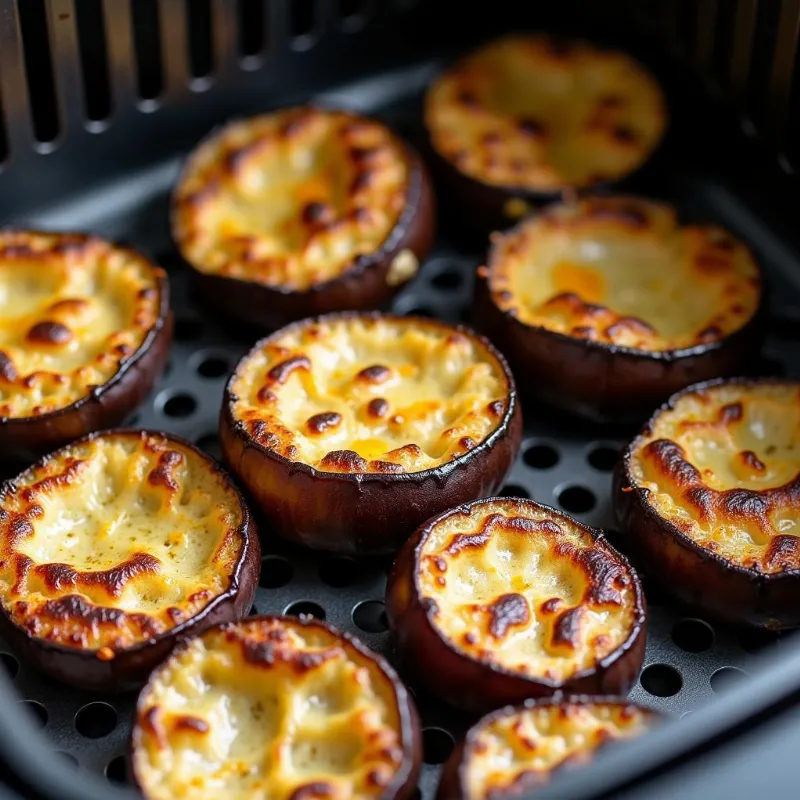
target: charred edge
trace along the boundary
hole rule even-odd
[[[113,597],[119,597],[127,583],[139,575],[148,574],[157,574],[161,566],[160,562],[153,556],[143,553],[136,553],[126,561],[112,569],[95,572],[80,572],[68,565],[60,563],[44,564],[36,566],[33,571],[40,576],[49,589],[55,592],[67,587],[73,587],[80,584],[101,586]]]
[[[320,434],[329,429],[334,428],[340,425],[342,421],[342,416],[335,412],[324,412],[311,416],[306,423],[307,429],[313,434]]]
[[[359,381],[375,385],[385,383],[391,377],[392,373],[391,369],[383,365],[375,365],[367,366],[359,372],[356,377]]]
[[[788,535],[777,535],[773,537],[765,558],[765,565],[768,569],[777,570],[793,569],[797,567],[798,562],[800,559],[800,538]]]
[[[543,602],[540,607],[541,614],[549,615],[554,613],[565,604],[562,598],[554,597]]]
[[[501,400],[496,400],[489,403],[486,408],[487,412],[492,416],[496,418],[501,417],[504,412],[505,408],[505,403]]]
[[[736,422],[741,420],[743,416],[743,408],[740,402],[727,404],[720,409],[718,418],[720,422],[727,423]]]
[[[310,371],[311,367],[311,363],[307,357],[302,355],[290,358],[272,367],[267,374],[268,378],[277,383],[284,384],[291,374],[297,370],[303,370]]]
[[[51,321],[42,321],[32,326],[28,332],[26,337],[28,341],[35,344],[48,345],[63,345],[72,340],[73,335],[69,328],[60,323]]]
[[[371,417],[378,419],[385,417],[389,411],[389,403],[383,398],[375,398],[369,402],[367,406],[367,414]]]
[[[554,621],[552,633],[552,644],[556,647],[565,647],[571,650],[575,650],[580,642],[581,621],[583,614],[583,608],[579,606],[563,611]]]
[[[584,549],[577,554],[577,560],[589,578],[589,584],[585,593],[585,601],[598,606],[621,606],[623,602],[622,590],[628,586],[630,580],[621,563],[611,559],[608,554],[597,549]]]
[[[475,547],[483,547],[489,540],[495,529],[500,529],[512,532],[529,533],[548,533],[552,535],[557,535],[561,533],[561,528],[555,523],[549,520],[536,521],[520,517],[509,517],[499,514],[492,514],[483,521],[482,529],[473,533],[457,534],[452,538],[446,552],[450,555],[456,555],[464,549]]]
[[[162,723],[160,709],[156,706],[152,706],[143,713],[141,719],[141,726],[146,733],[153,737],[160,748],[166,747],[167,743],[166,732]]]
[[[530,621],[530,612],[527,601],[522,595],[515,593],[510,593],[498,597],[488,608],[490,616],[489,629],[490,634],[496,639],[503,639],[510,628],[525,625]]]
[[[381,460],[374,460],[369,463],[369,467],[375,472],[387,474],[400,474],[405,472],[405,469],[402,465]]]
[[[41,493],[46,494],[52,491],[66,487],[72,484],[76,479],[88,466],[88,462],[73,458],[66,458],[65,465],[61,473],[44,478],[33,485],[29,490],[32,496],[37,493]]]
[[[338,657],[337,650],[333,648],[312,652],[304,652],[291,649],[290,645],[268,641],[257,641],[249,638],[238,639],[244,658],[248,663],[261,667],[271,668],[277,664],[286,664],[298,673],[305,673],[318,668],[327,662]]]
[[[360,456],[354,451],[345,449],[343,450],[332,451],[326,454],[320,462],[320,466],[326,469],[330,469],[343,472],[365,472],[368,466],[366,460]]]
[[[698,484],[701,480],[700,474],[696,468],[686,460],[685,452],[680,445],[670,439],[657,439],[648,444],[644,449],[644,455],[653,459],[661,468],[666,475],[680,485],[687,486]]]

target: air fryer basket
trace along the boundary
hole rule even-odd
[[[687,219],[720,221],[752,245],[770,277],[773,325],[757,372],[800,375],[800,263],[791,212],[798,207],[790,143],[800,117],[791,95],[800,1],[564,2],[544,7],[497,0],[476,15],[467,4],[405,0],[66,0],[0,0],[0,93],[4,123],[0,137],[0,222],[35,227],[89,230],[140,246],[171,271],[177,316],[176,339],[167,373],[130,425],[173,430],[217,456],[216,426],[222,388],[230,368],[251,343],[246,334],[219,325],[187,294],[184,270],[169,240],[166,200],[181,157],[207,129],[229,117],[307,99],[374,113],[418,141],[421,94],[444,60],[499,31],[538,27],[568,30],[621,44],[650,64],[669,90],[674,127],[646,182],[632,188],[675,201]],[[549,787],[551,796],[592,796],[633,779],[777,706],[800,688],[800,642],[763,633],[729,630],[683,614],[650,590],[644,575],[650,613],[645,669],[630,698],[685,720],[661,729]],[[9,780],[27,797],[122,798],[125,752],[135,695],[99,696],[63,688],[20,662],[0,643],[0,761]],[[543,411],[528,415],[525,445],[503,492],[558,505],[618,540],[610,510],[610,467],[631,432],[576,424]],[[388,562],[321,557],[287,547],[268,535],[261,584],[254,606],[259,613],[313,613],[361,637],[369,646],[393,658],[382,602]],[[457,221],[449,220],[418,280],[395,302],[395,310],[466,320],[475,268],[482,257],[482,245],[459,236]],[[424,727],[425,763],[420,796],[433,798],[440,765],[466,721],[418,691]]]

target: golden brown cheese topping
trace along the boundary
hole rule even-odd
[[[738,566],[770,574],[800,568],[800,382],[730,382],[680,393],[671,408],[658,413],[648,430],[634,442],[630,464],[633,485],[647,490],[649,505],[700,546]]]
[[[656,147],[666,129],[667,113],[662,92],[654,79],[629,57],[621,53],[602,50],[583,42],[556,40],[545,35],[503,37],[468,56],[436,80],[426,97],[425,120],[435,150],[462,172],[485,183],[537,192],[551,192],[566,187],[578,187],[619,179],[639,167]]]
[[[524,794],[549,781],[552,772],[564,766],[585,763],[592,759],[596,750],[614,741],[630,739],[643,734],[654,724],[656,716],[648,710],[627,703],[586,702],[568,702],[534,705],[489,715],[470,731],[461,768],[461,782],[469,800],[490,800],[499,796],[510,797]]]
[[[416,472],[446,463],[474,449],[500,425],[509,404],[509,388],[500,360],[479,337],[439,322],[374,315],[346,315],[292,325],[261,343],[239,365],[229,385],[233,395],[233,415],[259,444],[289,459],[328,472]]]
[[[187,621],[228,589],[245,541],[235,533],[242,522],[242,509],[237,491],[198,451],[160,435],[134,431],[99,435],[64,448],[5,486],[0,496],[0,602],[12,621],[36,637],[77,648],[107,650],[131,647]]]
[[[198,271],[299,291],[334,279],[354,266],[359,257],[378,251],[398,222],[407,202],[409,170],[406,148],[384,124],[343,112],[294,107],[230,124],[203,142],[191,156],[173,197],[173,231],[182,254]]]
[[[265,798],[272,800],[355,800],[382,797],[404,761],[403,735],[393,683],[379,665],[348,641],[322,626],[266,616],[210,631],[173,655],[156,673],[140,697],[134,731],[133,769],[149,800],[187,800]]]
[[[165,273],[135,253],[96,238],[75,234],[56,234],[22,231],[0,231],[0,419],[37,416],[64,408],[89,395],[93,388],[107,383],[143,345],[160,318]]]
[[[513,499],[495,499],[473,504],[471,513],[456,511],[436,523],[417,552],[417,578],[420,595],[430,602],[430,620],[439,634],[461,652],[507,671],[561,682],[595,665],[627,641],[638,623],[639,596],[631,570],[614,550],[564,515],[534,503]]]
[[[495,304],[527,325],[540,327],[573,337],[647,351],[677,350],[715,342],[742,328],[756,314],[761,298],[761,273],[748,248],[718,226],[680,226],[671,206],[627,197],[595,197],[572,204],[557,205],[495,238],[488,268],[489,287]]]

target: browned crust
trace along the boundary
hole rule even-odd
[[[524,675],[506,668],[489,659],[478,658],[464,651],[440,631],[433,619],[437,611],[435,603],[425,597],[421,586],[419,565],[425,541],[436,525],[454,514],[471,512],[473,508],[506,500],[496,497],[471,502],[443,513],[429,520],[417,530],[400,551],[389,576],[386,592],[387,613],[398,652],[408,673],[434,693],[454,706],[473,713],[481,713],[511,703],[518,703],[530,697],[547,697],[557,692],[599,694],[625,694],[635,683],[643,662],[646,634],[645,599],[639,580],[628,561],[608,544],[601,532],[582,524],[551,507],[528,500],[518,500],[520,504],[532,505],[588,534],[592,540],[615,553],[631,579],[636,603],[634,622],[626,641],[590,668],[585,669],[564,680],[553,680],[543,676]],[[604,565],[597,562],[599,554],[589,550],[579,553],[564,552],[565,556],[583,560],[582,568],[599,579],[590,581],[594,602],[612,605],[619,596],[617,586],[605,586]],[[563,632],[565,646],[570,647],[570,621],[566,620],[555,630]]]
[[[434,468],[415,472],[395,471],[387,461],[382,472],[327,472],[287,458],[262,445],[234,415],[233,408],[237,398],[233,391],[234,372],[226,387],[220,417],[220,439],[225,460],[282,536],[317,550],[360,554],[394,552],[407,538],[412,530],[429,517],[471,499],[490,495],[500,488],[517,455],[522,437],[522,414],[517,401],[514,380],[502,355],[487,340],[467,328],[419,318],[419,325],[452,328],[461,335],[477,339],[497,360],[503,372],[508,394],[500,424],[482,442],[453,460]],[[351,318],[399,320],[376,312],[344,312],[295,323],[290,327],[320,325]],[[337,465],[364,469],[367,463],[353,452],[345,450],[327,454]],[[262,348],[272,339],[284,334],[286,328],[256,344],[252,353]]]
[[[609,696],[570,695],[562,697],[535,699],[530,699],[519,705],[501,708],[484,716],[469,729],[463,739],[459,742],[443,767],[435,800],[466,800],[471,796],[466,774],[467,764],[479,733],[487,725],[505,716],[511,716],[526,709],[553,706],[560,706],[565,703],[581,706],[602,704],[618,707],[628,707],[651,718],[654,723],[665,721],[666,717],[656,710],[636,704],[618,696]],[[531,781],[526,781],[520,789],[532,789],[537,785],[549,781],[552,776],[562,769],[571,766],[568,759],[547,772],[528,775]]]
[[[260,545],[257,527],[242,496],[219,465],[209,456],[184,439],[173,435],[154,431],[110,430],[89,434],[73,444],[79,445],[105,435],[132,437],[156,436],[192,451],[216,474],[229,484],[238,498],[242,516],[241,524],[227,535],[241,537],[243,543],[227,589],[214,598],[198,613],[185,620],[176,615],[174,627],[162,633],[154,633],[145,641],[132,647],[112,650],[107,647],[91,649],[77,645],[69,646],[36,636],[37,620],[34,616],[24,627],[11,618],[0,604],[0,634],[18,655],[44,672],[60,681],[83,689],[107,692],[123,691],[140,687],[153,667],[164,659],[180,639],[195,635],[217,624],[236,620],[248,613],[256,592],[261,563]],[[122,616],[147,631],[146,615],[127,614],[115,608],[102,608],[86,603],[79,595],[70,595],[48,603],[48,612],[54,619],[69,618],[81,620],[88,624],[118,624]],[[77,582],[78,575],[66,565],[49,565],[55,583]],[[58,451],[41,459],[18,477],[23,478],[40,469],[48,460],[61,457]],[[112,589],[122,577],[103,574],[101,578]],[[0,500],[13,486],[13,480],[0,487]],[[122,569],[146,569],[148,564],[140,563]]]
[[[770,573],[735,563],[702,546],[672,522],[661,516],[649,501],[649,491],[636,485],[631,472],[631,462],[645,437],[651,434],[658,415],[674,408],[682,396],[725,384],[756,387],[760,384],[781,384],[796,385],[796,380],[734,378],[713,380],[690,386],[672,396],[653,414],[640,433],[627,447],[615,471],[612,497],[614,510],[631,552],[655,582],[676,599],[726,622],[770,629],[794,628],[800,625],[800,568]],[[741,514],[748,507],[761,511],[763,493],[735,490],[714,502],[725,503],[728,510]],[[776,536],[774,559],[795,555],[796,537]],[[790,499],[800,505],[800,487],[795,484]],[[790,543],[791,552],[785,551],[787,537],[795,540]],[[733,405],[726,407],[728,414],[737,413]]]
[[[149,394],[166,365],[173,332],[173,315],[170,308],[170,288],[166,273],[151,263],[138,251],[114,244],[115,248],[130,255],[137,260],[148,261],[153,269],[160,301],[157,319],[138,348],[121,362],[118,370],[110,379],[70,405],[36,417],[0,418],[0,463],[7,462],[13,464],[32,461],[45,453],[60,447],[91,432],[120,425],[140,405]],[[72,249],[85,247],[97,238],[87,234],[65,233],[65,247]],[[41,231],[26,231],[34,235],[52,235]]]
[[[193,280],[199,292],[208,303],[234,319],[241,320],[265,330],[273,330],[305,317],[320,315],[346,310],[386,309],[406,283],[394,284],[387,280],[394,260],[401,251],[410,250],[421,263],[433,245],[436,231],[436,205],[433,184],[424,162],[410,144],[396,137],[406,154],[409,172],[406,204],[396,224],[379,248],[370,254],[358,257],[352,265],[336,278],[316,284],[305,290],[294,290],[226,276],[204,273],[189,263]],[[176,241],[176,208],[174,197],[171,212],[173,237]],[[187,164],[175,185],[182,183]],[[206,139],[212,139],[219,131],[213,130]]]
[[[727,336],[717,337],[688,348],[659,351],[644,351],[598,340],[569,335],[542,327],[525,324],[508,311],[501,310],[494,301],[488,277],[493,268],[494,248],[490,247],[486,266],[477,270],[473,315],[476,324],[506,356],[516,375],[520,376],[520,391],[524,400],[536,399],[578,416],[602,423],[639,422],[671,395],[689,385],[740,372],[759,350],[765,334],[767,313],[765,292],[762,292],[758,310],[742,327]]]
[[[370,650],[357,638],[309,616],[289,617],[262,615],[256,619],[269,623],[290,624],[297,627],[318,628],[340,639],[374,664],[393,688],[401,731],[403,760],[392,781],[385,789],[382,797],[388,800],[411,800],[415,795],[422,765],[422,737],[419,717],[411,694],[392,667],[381,655]],[[153,724],[144,712],[147,699],[149,685],[156,683],[167,666],[166,660],[150,674],[147,685],[142,690],[138,699],[132,727],[127,765],[130,780],[146,798],[145,790],[134,768],[133,756],[141,744],[140,726]],[[217,630],[234,630],[233,640],[239,639],[235,636],[236,622],[228,622],[213,626]],[[265,651],[254,657],[268,664],[270,643],[264,641]],[[191,644],[188,639],[180,643],[172,652],[176,657]]]

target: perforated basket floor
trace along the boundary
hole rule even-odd
[[[168,244],[166,195],[177,171],[177,161],[155,166],[147,180],[123,181],[109,189],[109,200],[63,206],[28,222],[32,225],[90,230],[128,241],[152,254],[171,270],[177,321],[175,342],[166,374],[131,424],[176,432],[218,457],[216,427],[223,386],[231,367],[253,342],[245,335],[234,338],[187,295],[184,274]],[[644,577],[650,611],[645,666],[631,698],[676,716],[689,714],[757,667],[759,649],[780,641],[773,635],[727,630],[681,614],[650,590]],[[254,610],[263,613],[310,613],[361,637],[371,647],[394,660],[382,602],[388,561],[359,562],[301,552],[277,542],[265,525],[264,563]],[[616,540],[609,499],[611,467],[631,431],[614,431],[560,420],[543,411],[528,413],[523,448],[504,489],[504,494],[527,497],[558,506],[587,523],[604,528]],[[105,774],[111,782],[124,781],[124,758],[135,695],[105,697],[63,688],[19,661],[0,641],[1,660],[30,712],[40,720],[56,752],[75,769]],[[748,236],[748,211],[677,162],[668,183],[650,190],[677,201],[687,218],[719,220],[751,241],[772,279],[775,315],[762,366],[767,373],[800,375],[800,266],[768,237],[758,241]],[[454,321],[467,319],[475,268],[482,254],[459,249],[443,235],[416,282],[395,302],[396,312],[430,314]],[[344,87],[335,93],[336,102],[377,113],[414,139],[417,128],[418,94],[431,70],[416,68],[405,78],[394,75],[380,92],[374,79],[368,86]],[[433,797],[439,767],[466,726],[464,720],[431,698],[416,694],[424,725],[425,766],[420,788],[422,797]],[[375,97],[381,97],[386,105],[374,106]]]

